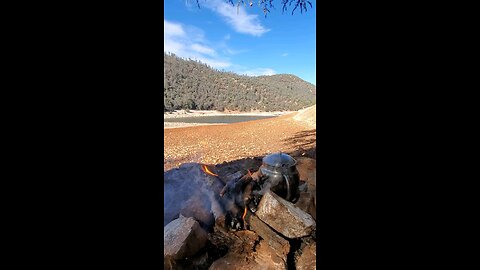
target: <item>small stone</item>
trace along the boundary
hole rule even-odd
[[[181,215],[179,218],[172,221],[164,227],[164,259],[172,259],[176,260],[181,259],[187,256],[191,256],[204,247],[207,241],[207,233],[202,229],[197,221],[191,217],[187,218]]]

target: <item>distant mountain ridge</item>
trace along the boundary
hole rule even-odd
[[[182,59],[172,54],[164,54],[164,111],[169,111],[181,109],[250,111],[254,110],[267,111],[297,110],[314,105],[316,101],[316,87],[294,75],[286,74],[253,77],[240,75],[230,72],[216,70],[198,61]]]

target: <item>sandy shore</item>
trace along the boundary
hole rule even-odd
[[[296,111],[288,111],[266,112],[223,112],[207,110],[190,110],[188,113],[184,110],[175,110],[177,111],[164,113],[164,119],[174,118],[189,117],[193,117],[216,116],[228,115],[249,116],[278,116],[288,114]]]
[[[245,116],[279,116],[292,113],[297,113],[294,111],[288,111],[266,112],[223,112],[207,110],[191,110],[188,112],[184,110],[175,110],[177,111],[164,113],[164,119],[176,118],[193,117],[218,116],[228,115]],[[226,125],[218,123],[217,124],[205,123],[195,123],[173,122],[164,122],[164,129],[174,128],[189,127],[194,126],[217,125]]]
[[[194,123],[176,122],[164,122],[164,129],[177,128],[187,127],[196,126],[216,125],[224,125],[226,124],[219,123],[215,124],[207,123]]]

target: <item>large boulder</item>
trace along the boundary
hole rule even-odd
[[[188,218],[181,215],[179,218],[172,221],[164,227],[164,257],[166,261],[169,261],[181,259],[187,256],[191,256],[198,252],[202,248],[204,247],[207,241],[207,233],[202,229],[197,221],[190,217]]]
[[[299,208],[270,191],[267,191],[263,196],[259,203],[258,208],[255,214],[265,223],[284,236],[291,239],[298,238],[310,235],[316,229],[316,223],[312,216]]]

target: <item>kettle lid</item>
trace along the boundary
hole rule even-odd
[[[291,157],[290,155],[283,153],[279,152],[281,153],[275,153],[265,156],[262,161],[265,165],[277,168],[286,167],[291,167],[296,165],[297,164],[296,160]]]

